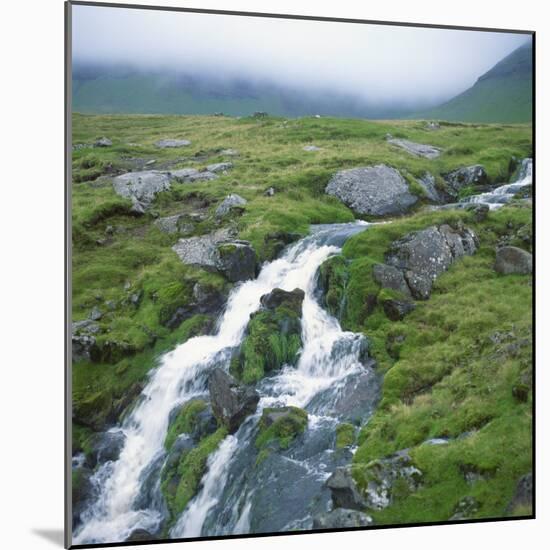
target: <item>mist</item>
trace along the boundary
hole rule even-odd
[[[124,66],[143,71],[167,71],[189,75],[202,75],[211,80],[262,82],[280,88],[307,90],[348,96],[355,101],[383,105],[436,105],[465,90],[496,63],[531,38],[520,34],[422,28],[233,16],[87,6],[73,6],[73,60],[75,64]]]

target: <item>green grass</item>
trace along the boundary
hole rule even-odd
[[[170,425],[165,438],[164,445],[165,448],[168,452],[177,438],[180,434],[192,432],[198,415],[207,408],[207,403],[201,399],[192,399],[183,405],[174,420]]]
[[[265,408],[259,423],[255,444],[260,451],[272,448],[274,444],[278,446],[278,448],[287,450],[297,436],[304,432],[307,426],[308,416],[306,411],[297,407],[286,407],[290,412],[282,416],[269,425],[266,420],[268,414],[276,412],[280,409],[274,408]]]

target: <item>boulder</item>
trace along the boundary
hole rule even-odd
[[[532,254],[522,249],[512,246],[504,246],[496,250],[495,270],[501,274],[532,274]]]
[[[172,170],[167,173],[173,179],[180,183],[189,183],[197,181],[208,181],[213,180],[219,178],[216,174],[208,170],[204,170],[200,171],[194,168],[184,168],[182,169]]]
[[[91,451],[88,456],[89,464],[94,467],[98,464],[102,464],[109,461],[114,461],[118,460],[126,439],[123,430],[115,430],[94,435],[91,441]]]
[[[234,282],[244,281],[255,278],[257,267],[257,256],[253,247],[246,241],[233,241],[221,243],[217,247],[217,254],[216,267],[229,281]]]
[[[527,515],[531,513],[533,505],[533,486],[532,473],[528,473],[520,478],[516,487],[515,493],[506,509],[506,514],[517,515]]]
[[[420,231],[411,233],[399,240],[393,242],[391,247],[386,256],[387,264],[396,268],[402,272],[413,297],[417,299],[427,299],[431,293],[432,285],[439,275],[448,269],[453,261],[465,255],[470,255],[474,253],[477,247],[475,234],[467,228],[454,229],[447,225],[432,226]]]
[[[208,380],[208,386],[213,413],[217,420],[227,428],[230,434],[236,432],[239,427],[246,418],[255,412],[260,398],[259,394],[253,389],[239,383],[230,375],[221,369],[216,367],[211,373]]]
[[[473,185],[484,185],[488,183],[488,177],[483,165],[471,165],[473,166],[463,167],[446,174],[443,176],[449,187],[452,195],[456,197],[462,188]]]
[[[404,150],[414,156],[427,158],[431,160],[439,157],[441,153],[441,149],[430,145],[421,144],[417,143],[404,139],[398,139],[392,138],[388,139],[388,143],[396,146]]]
[[[112,146],[112,141],[109,139],[105,137],[103,137],[99,139],[94,143],[94,147],[98,147],[99,148],[104,147],[108,147]]]
[[[212,173],[225,172],[233,168],[233,163],[231,162],[221,162],[219,163],[215,163],[207,166],[207,171]]]
[[[72,474],[71,491],[72,489],[72,519],[73,529],[79,525],[81,515],[95,497],[94,492],[94,487],[91,478],[93,474],[92,470],[84,467],[73,469]]]
[[[295,289],[289,292],[276,287],[272,292],[271,292],[260,297],[260,302],[263,307],[270,310],[274,310],[282,306],[286,307],[298,315],[301,315],[302,309],[302,305],[305,295],[304,291],[298,288]]]
[[[126,542],[134,542],[149,541],[154,540],[157,538],[148,531],[144,529],[139,528],[132,531],[131,533],[125,541]]]
[[[382,288],[388,288],[401,293],[406,297],[410,297],[411,293],[404,276],[403,271],[400,270],[393,266],[384,264],[376,264],[373,268],[373,277],[376,282],[379,283]]]
[[[320,513],[313,518],[313,529],[331,529],[346,528],[365,527],[373,524],[373,518],[357,510],[353,510],[342,508],[337,508],[329,512]]]
[[[113,180],[113,187],[115,192],[120,196],[131,199],[133,204],[132,210],[137,213],[144,213],[149,207],[157,194],[163,191],[170,189],[170,177],[166,174],[162,172],[151,170],[153,171],[132,172],[117,176]]]
[[[418,198],[410,192],[406,181],[397,170],[383,164],[375,166],[356,168],[339,171],[332,178],[325,189],[326,193],[336,197],[353,210],[359,214],[365,214],[376,216],[404,213],[417,202]]]
[[[155,146],[162,149],[167,148],[176,148],[189,146],[191,143],[191,141],[183,139],[162,139],[155,142]]]
[[[230,194],[220,203],[216,210],[215,215],[218,219],[222,218],[235,211],[241,213],[244,209],[243,207],[247,204],[247,200],[236,194]]]
[[[188,215],[184,214],[179,214],[171,216],[159,218],[153,223],[163,232],[171,234],[178,233],[182,235],[190,235],[194,230],[195,226]]]
[[[436,185],[436,180],[434,176],[428,172],[425,172],[423,176],[417,179],[417,183],[423,188],[426,198],[432,202],[436,203],[440,203],[445,202],[444,194],[439,192]]]
[[[326,486],[330,489],[333,503],[335,508],[342,508],[362,511],[366,508],[366,503],[357,486],[353,477],[349,466],[338,467],[326,481]]]
[[[385,313],[388,318],[393,321],[397,321],[401,320],[409,313],[414,310],[416,306],[413,302],[393,299],[383,300],[382,305]]]

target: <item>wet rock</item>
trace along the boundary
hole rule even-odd
[[[401,293],[406,297],[410,297],[411,295],[410,291],[402,271],[390,265],[382,264],[376,264],[373,268],[373,277],[375,281],[379,283],[382,288],[388,288]]]
[[[341,508],[337,508],[329,512],[322,513],[313,518],[313,529],[333,529],[344,528],[365,527],[373,524],[373,518],[360,511]]]
[[[292,233],[280,231],[267,234],[264,238],[265,247],[264,248],[264,256],[270,259],[277,257],[288,245],[300,239],[301,235],[296,233]]]
[[[231,162],[221,162],[219,163],[215,163],[207,166],[207,171],[212,173],[225,172],[233,168],[233,163]]]
[[[104,147],[108,147],[112,146],[112,141],[109,139],[105,137],[103,137],[99,139],[94,143],[94,147],[100,147],[98,148]]]
[[[95,496],[95,491],[91,479],[93,473],[90,469],[82,467],[72,470],[72,482],[71,486],[72,490],[72,519],[73,529],[79,525],[81,521],[80,519],[81,515],[88,506],[93,500]]]
[[[282,306],[289,309],[298,315],[301,315],[303,302],[305,295],[304,291],[298,288],[297,288],[292,291],[285,291],[279,288],[275,288],[272,292],[264,295],[260,298],[260,302],[263,307],[267,309],[274,310]]]
[[[330,489],[333,503],[335,508],[342,508],[363,511],[366,507],[366,502],[360,492],[353,478],[350,466],[337,468],[327,480],[325,485]]]
[[[514,495],[511,500],[506,509],[506,513],[510,515],[529,515],[532,513],[533,501],[533,486],[532,473],[528,473],[520,478],[517,485]]]
[[[204,170],[200,171],[194,168],[182,168],[184,169],[172,170],[168,172],[169,176],[175,180],[180,183],[188,183],[198,181],[208,181],[213,180],[218,178],[217,174],[214,173],[208,170]]]
[[[236,212],[242,213],[244,211],[244,207],[247,203],[247,200],[240,196],[236,194],[230,194],[223,200],[217,208],[215,214],[218,219],[222,218],[226,216],[231,213]]]
[[[293,441],[301,434],[305,431],[308,421],[308,415],[306,411],[297,407],[289,406],[284,407],[272,408],[265,408],[262,412],[262,416],[258,425],[258,431],[255,443],[260,450],[264,449],[268,451],[283,449],[288,449]]]
[[[414,310],[416,306],[413,302],[393,299],[383,300],[382,305],[385,313],[388,318],[392,321],[397,321],[401,320],[409,313]]]
[[[466,496],[459,501],[455,507],[453,515],[450,518],[450,520],[463,520],[470,519],[476,514],[479,509],[479,503],[474,497],[470,496]]]
[[[510,274],[532,274],[532,254],[522,249],[512,246],[505,246],[498,249],[496,253],[495,269],[497,272],[505,275]]]
[[[321,148],[314,145],[308,145],[303,147],[303,150],[309,152],[321,151]]]
[[[125,436],[122,430],[117,430],[98,434],[93,437],[91,443],[91,451],[88,456],[88,460],[93,468],[98,464],[102,464],[108,461],[117,461],[125,444]]]
[[[140,528],[132,531],[128,538],[124,542],[134,542],[147,541],[156,540],[156,537],[152,535],[149,531]]]
[[[375,216],[404,213],[419,200],[411,193],[405,180],[397,170],[381,163],[381,165],[343,170],[335,174],[326,187],[325,192],[336,197],[353,210],[360,214],[367,214]]]
[[[255,278],[257,269],[257,256],[253,247],[246,241],[232,241],[219,244],[217,247],[217,254],[216,267],[229,281],[234,282],[244,281]]]
[[[100,329],[99,325],[94,320],[83,320],[85,321],[74,322],[72,325],[72,361],[75,362],[83,360],[90,360],[93,353],[96,347],[96,340],[95,335],[99,333]]]
[[[479,203],[470,203],[465,206],[465,210],[473,214],[474,221],[478,222],[482,222],[486,219],[489,212],[489,207],[487,204]]]
[[[251,388],[243,385],[238,382],[230,375],[221,369],[216,367],[211,373],[208,380],[208,386],[213,413],[220,423],[226,426],[230,433],[234,433],[246,418],[255,412],[260,398],[259,394]]]
[[[393,242],[389,251],[386,255],[387,264],[401,270],[413,297],[417,299],[427,299],[430,295],[433,283],[441,273],[447,270],[455,260],[465,255],[470,255],[474,253],[477,246],[475,234],[467,228],[454,229],[447,225],[432,226],[420,231],[411,233],[399,240]]]
[[[430,145],[416,143],[405,139],[388,139],[388,143],[396,146],[404,150],[414,156],[427,158],[431,160],[439,157],[441,153],[441,149]]]
[[[131,199],[133,204],[132,210],[137,213],[144,213],[149,207],[157,194],[170,189],[170,179],[167,174],[157,171],[144,171],[140,172],[132,172],[118,176],[113,179],[113,187],[115,192],[120,196]]]
[[[484,185],[488,183],[488,177],[483,165],[471,165],[473,166],[463,167],[446,174],[443,176],[449,187],[452,195],[456,197],[462,188],[474,185]]]
[[[189,146],[191,143],[191,141],[183,139],[163,139],[155,142],[155,146],[162,149],[167,148],[176,148]]]

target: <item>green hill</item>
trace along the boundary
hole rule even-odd
[[[498,122],[503,123],[530,122],[532,118],[532,46],[530,40],[529,43],[517,49],[498,63],[486,73],[479,78],[473,86],[464,92],[442,105],[411,118],[429,118],[453,121],[474,122]]]

